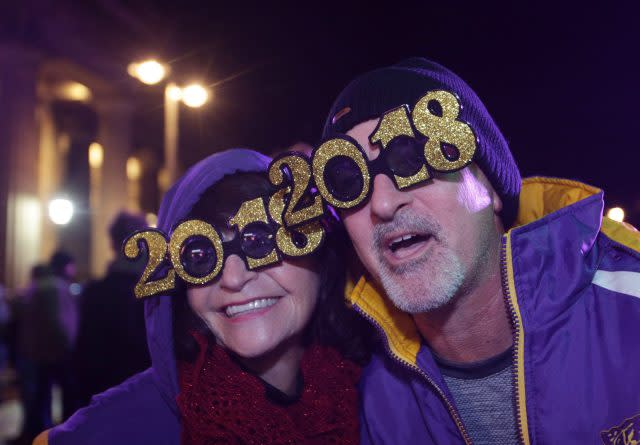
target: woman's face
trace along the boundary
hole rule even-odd
[[[226,261],[220,276],[214,283],[204,287],[190,288],[187,292],[189,304],[196,314],[203,319],[215,336],[220,344],[244,358],[257,358],[272,351],[280,345],[299,345],[300,336],[310,319],[316,304],[320,283],[316,260],[310,257],[293,260],[285,260],[278,265],[256,271],[249,270],[241,259],[236,255],[231,255]]]

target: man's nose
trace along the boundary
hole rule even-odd
[[[226,260],[223,269],[220,281],[220,285],[221,287],[231,291],[239,291],[243,288],[245,284],[253,279],[257,276],[257,272],[247,269],[245,262],[237,255],[234,254],[229,256]]]
[[[387,176],[379,173],[374,179],[373,184],[373,189],[370,200],[371,212],[373,217],[383,221],[391,220],[399,209],[410,203],[411,199],[411,194],[397,189],[392,179]]]

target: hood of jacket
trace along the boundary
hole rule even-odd
[[[168,234],[174,225],[186,217],[204,191],[219,181],[225,176],[240,172],[266,172],[271,159],[255,151],[246,149],[231,149],[216,153],[202,160],[189,169],[171,188],[165,195],[159,210],[158,227],[163,233]],[[157,295],[147,299],[145,303],[145,311],[147,339],[151,360],[154,381],[164,399],[173,411],[177,411],[175,399],[179,391],[172,333],[172,308],[170,295]]]

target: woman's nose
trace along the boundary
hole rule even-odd
[[[239,291],[243,288],[245,284],[253,279],[257,276],[257,272],[247,269],[245,262],[237,255],[234,254],[229,256],[226,260],[223,269],[220,281],[220,286],[232,291]]]

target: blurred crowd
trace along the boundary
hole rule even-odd
[[[33,265],[31,272],[30,283],[23,289],[10,296],[0,284],[0,374],[11,377],[2,379],[0,397],[8,398],[8,394],[17,394],[22,405],[23,421],[19,436],[10,442],[17,444],[30,443],[37,434],[53,425],[52,396],[55,384],[61,396],[61,413],[56,420],[63,421],[78,409],[88,404],[92,396],[120,383],[130,376],[148,367],[150,363],[146,343],[143,302],[136,300],[133,291],[144,264],[127,260],[121,252],[122,243],[132,233],[147,226],[143,217],[123,212],[110,224],[109,235],[115,256],[104,277],[81,284],[76,281],[76,262],[73,256],[64,250],[57,250],[47,263]]]

